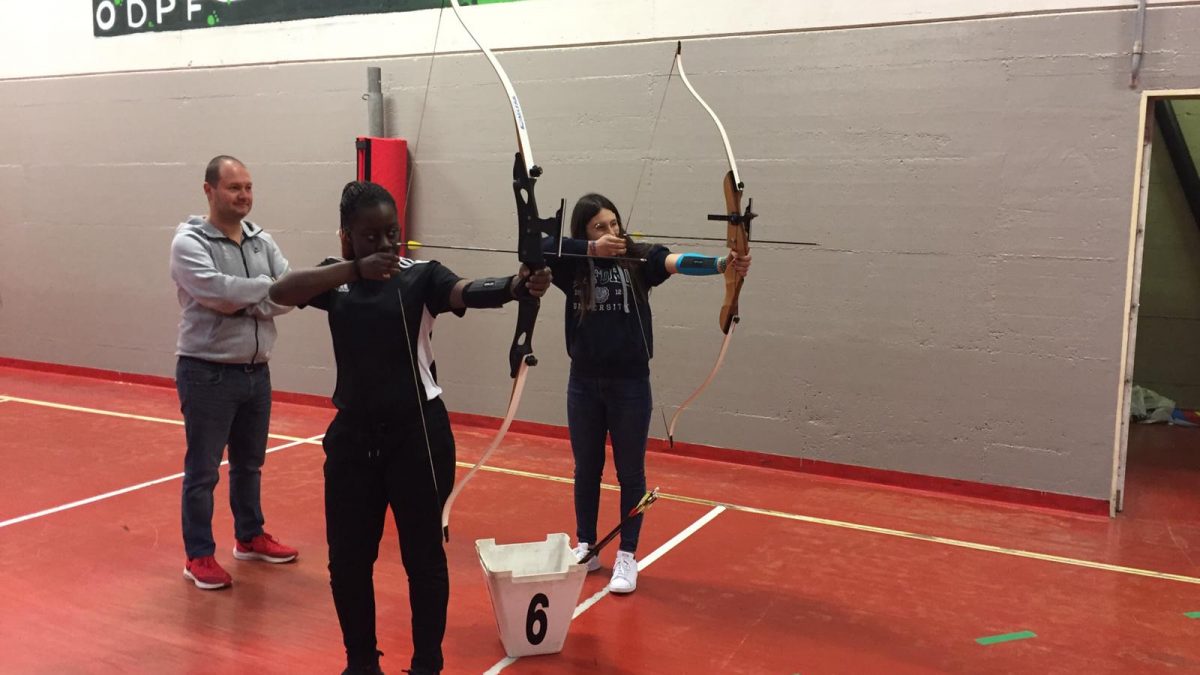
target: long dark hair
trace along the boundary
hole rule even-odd
[[[570,236],[575,239],[588,240],[587,224],[602,210],[607,208],[616,216],[620,234],[626,241],[626,256],[632,258],[645,258],[651,248],[648,244],[634,242],[629,238],[617,207],[613,202],[606,197],[597,193],[589,193],[580,198],[575,205],[571,216],[570,227]],[[577,313],[578,318],[581,322],[594,301],[594,261],[590,258],[587,265],[577,265],[574,283],[580,301]],[[641,265],[629,260],[619,260],[615,263],[628,272],[633,284],[634,302],[636,303],[648,297],[648,290]]]

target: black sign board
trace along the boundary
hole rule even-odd
[[[449,0],[92,0],[94,37],[106,37],[151,32],[212,28],[223,26],[277,22],[356,14],[401,12],[442,7]],[[512,0],[459,0],[462,6],[516,1]]]

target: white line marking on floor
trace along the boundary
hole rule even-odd
[[[182,420],[146,416],[71,405],[17,397],[5,396],[0,398],[8,401],[49,408],[77,412],[81,412],[119,418],[169,424],[180,426],[184,424]],[[293,441],[305,441],[299,437],[275,434],[269,434],[268,437],[278,440]]]
[[[0,522],[0,528],[2,528],[75,508],[132,492],[183,477],[183,473],[177,473],[172,475],[163,477],[128,487],[25,515]],[[323,434],[305,439],[300,439],[272,448],[267,449],[266,453],[271,453],[298,445],[316,442],[322,438]],[[220,465],[227,465],[229,460],[224,460]]]

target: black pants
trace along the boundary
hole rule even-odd
[[[339,412],[324,438],[325,505],[331,586],[350,665],[370,664],[377,660],[373,566],[377,558],[387,509],[390,504],[399,536],[401,557],[408,576],[414,650],[411,666],[439,671],[443,666],[441,644],[445,630],[449,590],[447,561],[441,538],[441,509],[452,488],[455,468],[455,446],[445,406],[439,398],[424,406],[433,463],[432,469],[420,418],[414,414],[400,419],[356,419]]]

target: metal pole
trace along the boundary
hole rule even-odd
[[[1135,34],[1132,55],[1130,89],[1136,89],[1138,85],[1144,52],[1145,23],[1147,8],[1147,0],[1139,0],[1135,21]]]
[[[381,87],[381,67],[368,67],[368,90],[364,97],[367,102],[368,112],[368,136],[375,137],[384,137],[384,129],[383,98]]]

